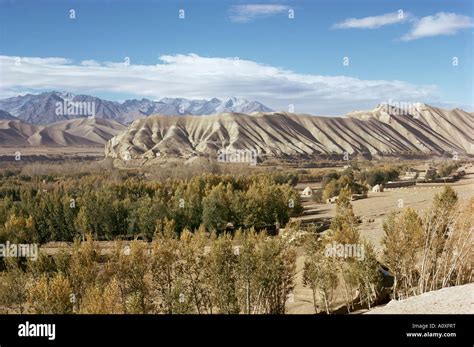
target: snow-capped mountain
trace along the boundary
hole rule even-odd
[[[36,124],[49,124],[58,121],[89,117],[115,120],[121,123],[126,124],[140,118],[154,114],[173,115],[204,115],[227,112],[249,113],[254,112],[268,112],[273,110],[258,102],[234,97],[224,100],[215,98],[208,100],[191,100],[183,98],[163,98],[157,101],[153,101],[146,98],[127,100],[122,103],[110,101],[87,95],[77,95],[67,92],[59,92],[53,91],[35,95],[31,94],[0,100],[0,109],[5,111],[25,122]]]
[[[122,121],[124,123],[129,123],[138,118],[154,114],[173,115],[207,115],[226,112],[251,113],[252,112],[269,112],[273,110],[258,102],[245,100],[247,99],[233,97],[226,100],[222,100],[215,98],[208,100],[193,100],[182,98],[163,98],[158,101],[152,101],[147,99],[135,100],[127,100],[120,105],[124,114]]]

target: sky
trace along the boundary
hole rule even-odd
[[[240,97],[261,102],[273,109],[321,115],[342,115],[354,110],[371,109],[380,103],[421,102],[446,108],[460,107],[469,111],[474,110],[473,81],[474,71],[473,50],[474,26],[473,1],[469,0],[362,0],[264,1],[156,0],[79,0],[0,0],[0,98],[54,90],[87,94],[118,101],[143,97],[156,100],[166,97],[201,99]]]

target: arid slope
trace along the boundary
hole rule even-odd
[[[24,123],[18,120],[0,120],[0,145],[5,146],[88,146],[92,147],[103,146],[108,140],[126,129],[126,127],[112,120],[83,118],[53,123],[45,126],[40,126]]]
[[[391,106],[381,105],[371,111],[354,112],[345,117],[320,117],[279,112],[243,114],[237,113],[227,113],[199,117],[193,116],[179,117],[156,115],[134,121],[126,131],[112,138],[106,145],[106,156],[114,158],[122,158],[129,153],[132,158],[147,159],[170,156],[187,158],[196,155],[214,155],[219,148],[236,149],[250,149],[268,157],[284,157],[302,155],[329,154],[361,154],[369,156],[386,155],[445,155],[455,152],[462,154],[474,154],[472,135],[473,115],[458,109],[448,111],[420,104],[409,110],[402,111]]]

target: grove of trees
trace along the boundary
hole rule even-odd
[[[202,224],[209,231],[224,232],[229,222],[234,229],[255,227],[257,230],[274,227],[277,223],[283,227],[291,216],[296,216],[302,211],[298,195],[291,185],[281,182],[281,177],[264,174],[238,177],[229,175],[219,175],[205,174],[186,180],[171,179],[149,182],[143,180],[131,178],[121,181],[114,181],[95,175],[79,178],[60,180],[54,183],[32,182],[20,184],[3,184],[0,190],[4,198],[0,205],[0,241],[44,243],[50,241],[72,241],[78,236],[83,238],[85,234],[91,233],[96,240],[111,240],[119,238],[133,238],[137,236],[150,241],[155,233],[156,223],[167,218],[175,222],[175,231],[179,233],[184,229],[197,230]]]
[[[399,299],[450,286],[463,284],[472,282],[472,247],[474,243],[473,226],[474,198],[465,206],[459,204],[457,195],[451,187],[445,187],[444,191],[436,195],[430,209],[421,217],[414,209],[406,208],[403,212],[390,214],[383,225],[385,236],[383,240],[384,251],[382,259],[394,277],[393,297]]]
[[[304,267],[303,284],[311,289],[313,293],[313,301],[316,312],[323,311],[330,313],[333,309],[334,292],[338,286],[343,288],[344,301],[348,312],[352,311],[356,302],[369,308],[376,299],[381,288],[381,275],[379,271],[379,266],[374,249],[370,244],[362,239],[358,230],[357,219],[354,214],[350,200],[350,188],[344,188],[340,193],[336,209],[336,215],[331,224],[330,231],[319,238],[309,238],[305,248],[307,255]],[[364,248],[362,257],[348,256],[339,257],[327,255],[327,247],[334,243],[340,245],[352,245]]]
[[[69,247],[52,256],[41,254],[37,260],[23,262],[18,259],[8,259],[6,269],[0,273],[0,308],[7,313],[111,313],[162,313],[173,314],[180,313],[209,314],[213,313],[234,314],[240,313],[251,314],[285,314],[286,302],[294,287],[296,260],[295,250],[288,241],[281,237],[270,237],[264,232],[257,232],[253,229],[239,230],[232,236],[227,233],[208,233],[202,228],[193,233],[185,229],[179,236],[175,231],[175,222],[165,219],[162,230],[158,230],[152,243],[136,240],[126,244],[116,240],[111,254],[102,260],[96,243],[89,234],[84,242],[77,241]]]

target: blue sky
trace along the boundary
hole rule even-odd
[[[292,103],[296,112],[319,114],[342,114],[352,110],[375,107],[378,102],[420,101],[449,108],[458,107],[473,110],[473,1],[422,0],[416,1],[355,0],[317,1],[206,1],[202,0],[128,1],[115,0],[103,1],[34,1],[0,0],[0,97],[56,89],[95,95],[116,100],[138,97],[157,99],[164,97],[208,98],[238,96],[260,101],[275,109],[285,109]],[[179,9],[184,9],[185,19],[179,19]],[[75,19],[70,18],[70,9],[75,10]],[[344,56],[350,60],[348,66],[343,64]],[[287,11],[294,11],[294,18],[290,19]],[[459,64],[453,66],[454,56]]]

